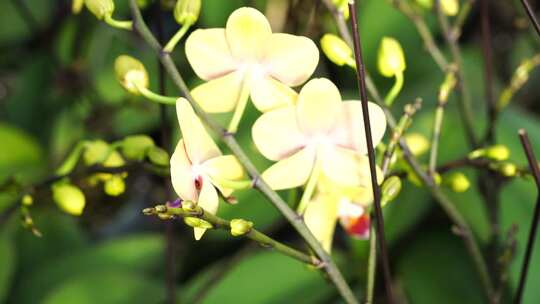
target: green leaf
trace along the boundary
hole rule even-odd
[[[396,275],[401,283],[409,303],[422,304],[430,304],[481,303],[485,301],[479,279],[469,256],[466,251],[460,238],[445,231],[422,231],[422,234],[417,235],[403,252],[397,264]]]
[[[134,235],[121,239],[114,239],[98,245],[89,249],[82,249],[71,253],[59,258],[49,260],[30,275],[26,277],[20,285],[18,297],[20,303],[33,303],[35,299],[39,299],[50,291],[61,286],[67,282],[75,280],[77,276],[94,273],[97,270],[109,269],[110,270],[128,270],[135,273],[142,272],[157,268],[162,262],[161,257],[163,250],[163,241],[161,236],[149,234],[143,235]],[[32,290],[32,293],[27,293],[26,290]]]
[[[203,303],[241,303],[247,301],[254,304],[259,303],[313,303],[305,297],[311,298],[315,294],[319,299],[332,294],[333,288],[325,282],[317,270],[311,269],[292,259],[275,252],[265,252],[245,257],[236,265],[218,282],[211,285]],[[184,300],[191,299],[206,280],[213,276],[223,264],[218,262],[189,282],[183,295]]]
[[[165,292],[163,288],[164,284],[158,281],[150,279],[140,274],[125,270],[122,271],[118,270],[105,269],[90,273],[76,274],[75,277],[61,285],[49,293],[41,302],[48,304],[74,303],[81,304],[92,304],[96,303],[105,304],[109,303],[113,304],[122,303],[159,303],[163,301]]]
[[[35,140],[27,134],[19,129],[4,123],[0,123],[0,141],[3,147],[9,147],[9,149],[3,149],[2,153],[0,153],[0,179],[13,174],[17,174],[18,176],[35,172],[36,167],[40,167],[42,159],[42,152],[41,148]]]
[[[9,289],[12,283],[12,279],[16,266],[16,258],[15,249],[12,241],[4,230],[0,235],[0,302],[4,303],[6,297],[7,297]]]

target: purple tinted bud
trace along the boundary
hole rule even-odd
[[[167,206],[173,208],[178,208],[182,207],[182,200],[179,198],[178,197],[175,201],[171,202],[167,202]]]

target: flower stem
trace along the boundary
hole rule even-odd
[[[176,103],[178,99],[177,97],[173,97],[165,96],[155,93],[144,87],[143,87],[136,85],[137,89],[141,94],[143,96],[151,101],[162,104],[172,105],[176,105]]]
[[[298,205],[297,212],[297,213],[301,215],[304,214],[305,210],[306,210],[307,206],[311,199],[315,190],[320,173],[320,166],[319,161],[315,160],[315,163],[312,171],[305,188],[304,192]]]
[[[314,266],[320,266],[321,261],[316,258],[293,248],[280,242],[253,228],[251,228],[244,236],[258,243],[262,246],[272,248],[288,256],[307,264]],[[159,205],[154,208],[149,208],[142,211],[148,215],[167,214],[182,217],[193,217],[201,219],[211,224],[215,228],[227,230],[231,229],[229,221],[212,214],[204,211],[201,207],[197,206],[195,210],[191,211],[187,211],[181,208],[169,207],[163,205]]]
[[[122,21],[116,20],[110,15],[106,15],[104,18],[105,23],[106,23],[111,26],[120,29],[129,30],[131,31],[133,27],[133,22],[131,21]]]
[[[168,52],[172,52],[178,43],[188,30],[190,28],[191,24],[192,23],[186,22],[176,33],[169,41],[165,46],[163,50],[163,51]]]
[[[395,74],[395,82],[393,86],[385,98],[384,101],[385,104],[390,107],[401,90],[403,86],[404,82],[403,72],[398,72],[400,73]]]
[[[185,96],[203,122],[217,134],[218,134],[231,151],[245,168],[251,177],[254,183],[254,187],[264,194],[268,199],[283,215],[287,219],[318,257],[321,262],[319,267],[327,274],[329,279],[334,285],[346,303],[358,303],[352,291],[339,270],[331,258],[314,235],[310,231],[303,220],[297,216],[296,212],[292,210],[284,200],[262,180],[259,172],[235,139],[233,135],[225,130],[210,118],[208,114],[201,109],[191,95],[189,89],[185,83],[174,62],[168,53],[162,51],[162,47],[148,28],[143,19],[139,8],[135,0],[130,0],[130,5],[134,19],[134,26],[144,40],[160,57],[161,61],[175,84]]]
[[[247,79],[243,79],[242,86],[236,107],[232,118],[227,129],[231,133],[236,133],[247,104],[249,97],[249,87],[247,84]]]
[[[369,247],[368,268],[367,276],[366,291],[366,299],[365,304],[373,304],[374,289],[376,274],[376,243],[377,245],[376,237],[376,233],[374,225],[372,223],[370,230],[370,243]]]

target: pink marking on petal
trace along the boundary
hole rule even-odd
[[[370,219],[369,214],[365,214],[355,219],[351,219],[350,223],[346,228],[347,233],[353,237],[359,239],[367,239],[369,238],[370,228]]]
[[[197,176],[194,180],[195,187],[197,191],[201,191],[203,183],[203,179],[202,176]]]

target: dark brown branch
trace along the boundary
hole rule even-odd
[[[380,200],[381,198],[380,188],[377,181],[375,154],[372,137],[370,120],[368,106],[368,100],[365,79],[365,67],[362,56],[361,41],[358,26],[357,15],[355,1],[351,0],[349,3],[350,20],[353,40],[355,59],[357,68],[357,79],[361,100],[366,141],[370,168],[371,179],[374,201],[376,225],[376,229],[379,247],[387,297],[388,303],[394,303],[394,298],[392,290],[392,283],[388,255],[384,235],[384,222]]]
[[[540,25],[537,19],[531,6],[528,2],[527,0],[521,0],[522,5],[523,5],[526,12],[538,35],[540,36]]]
[[[525,286],[531,257],[534,246],[534,242],[536,238],[538,225],[540,217],[540,193],[537,198],[527,244],[525,255],[522,266],[518,287],[514,299],[514,303],[518,304],[522,302],[522,298]],[[530,166],[538,191],[540,192],[540,170],[529,139],[527,133],[523,128],[519,132],[519,136]]]

